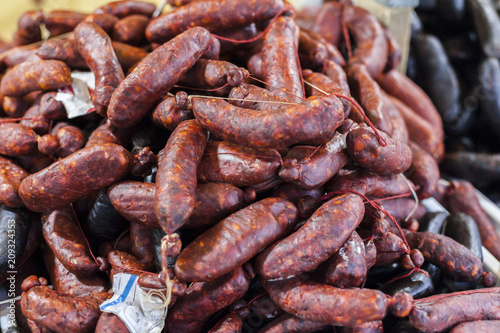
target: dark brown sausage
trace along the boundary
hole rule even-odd
[[[341,102],[335,97],[313,97],[300,104],[291,106],[285,109],[260,111],[238,108],[224,101],[218,99],[192,98],[193,111],[196,117],[210,132],[219,137],[231,142],[257,148],[282,148],[300,142],[313,142],[319,144],[326,143],[334,136],[336,128],[343,122],[344,111]]]
[[[178,299],[174,306],[169,310],[166,322],[166,329],[168,333],[195,333],[200,332],[206,319],[207,319],[213,314],[226,307],[241,298],[246,292],[250,284],[250,280],[241,267],[228,274],[208,282],[195,283],[189,287],[184,295]]]
[[[378,137],[371,127],[361,126],[353,129],[347,134],[346,141],[347,151],[352,160],[365,169],[371,172],[385,175],[402,173],[408,169],[412,162],[412,151],[409,146],[402,142],[393,139],[385,133],[381,131],[377,131]],[[379,141],[379,137],[385,141],[385,145]]]
[[[345,136],[337,132],[334,137],[327,143],[319,147],[307,146],[295,146],[289,150],[283,160],[279,173],[279,177],[286,182],[292,182],[298,187],[305,189],[311,189],[323,185],[337,173],[348,161],[348,157],[345,147]]]
[[[314,321],[307,320],[296,317],[289,314],[284,314],[262,328],[257,332],[260,333],[311,333],[328,329],[331,325],[319,323]]]
[[[41,115],[40,110],[40,106],[37,104],[35,104],[29,108],[24,115],[23,118],[27,118],[20,121],[22,122],[19,123],[30,128],[38,134],[41,135],[47,134],[50,128],[49,119]]]
[[[0,156],[0,203],[6,205],[10,207],[22,207],[23,204],[18,194],[18,189],[20,185],[22,180],[30,174],[19,166],[10,160]]]
[[[105,121],[100,125],[91,133],[87,142],[86,147],[93,145],[98,145],[108,143],[112,143],[124,146],[128,143],[129,139],[129,132],[122,129],[118,129],[112,125],[109,121]]]
[[[498,288],[487,288],[479,290],[458,292],[420,299],[414,301],[414,306],[409,316],[412,325],[418,329],[427,332],[441,332],[463,322],[481,320],[496,320],[500,319],[500,296]]]
[[[296,24],[293,18],[282,16],[271,23],[264,37],[262,50],[260,54],[262,55],[262,70],[263,78],[267,85],[267,89],[279,96],[287,100],[294,102],[301,102],[304,97],[304,92],[298,55],[299,28]]]
[[[366,279],[367,271],[367,265],[365,257],[365,247],[363,241],[357,232],[353,231],[348,240],[343,244],[341,248],[322,265],[324,270],[323,277],[325,283],[341,288],[351,288],[359,286]]]
[[[194,26],[200,26],[212,32],[238,26],[244,26],[257,21],[266,20],[271,18],[278,14],[284,7],[282,0],[270,0],[250,1],[242,2],[238,0],[209,0],[205,1],[195,1],[182,7],[178,7],[167,13],[151,20],[146,30],[146,36],[150,42],[159,43],[163,43]]]
[[[183,250],[177,259],[175,267],[176,276],[185,281],[206,281],[224,275],[247,261],[268,245],[281,238],[292,230],[297,218],[297,210],[291,202],[280,198],[267,198],[238,211],[220,222],[200,236]],[[223,262],[216,258],[226,258]]]
[[[225,317],[223,321],[218,324],[209,331],[212,333],[240,333],[243,326],[243,322],[241,317],[236,314],[230,314]]]
[[[55,60],[37,60],[35,61],[27,61],[15,66],[4,75],[1,81],[0,88],[0,92],[6,96],[22,96],[30,92],[40,90],[49,90],[58,89],[72,84],[71,72],[68,66],[63,62]]]
[[[227,182],[239,187],[259,184],[267,181],[276,176],[281,160],[280,154],[275,149],[258,149],[246,147],[223,141],[216,141],[207,143],[205,151],[198,167],[197,177],[199,182]]]
[[[166,234],[171,234],[185,223],[190,216],[193,210],[195,202],[195,193],[197,182],[196,173],[208,138],[208,134],[206,130],[202,128],[197,120],[187,120],[179,125],[169,138],[165,147],[159,154],[158,159],[158,170],[156,178],[156,189],[154,201],[155,212],[160,225]]]
[[[19,195],[27,207],[31,210],[39,212],[52,210],[63,207],[84,195],[96,190],[104,188],[114,183],[126,175],[133,160],[133,155],[122,147],[115,144],[102,144],[84,148],[38,172],[27,177],[23,181],[19,189]]]
[[[120,1],[114,1],[106,4],[96,9],[93,13],[100,14],[105,13],[113,15],[122,18],[133,14],[144,15],[150,18],[154,12],[156,8],[155,4],[144,1],[128,0],[122,0]]]
[[[55,92],[47,92],[41,96],[40,101],[40,115],[47,119],[52,120],[58,120],[65,119],[67,115],[65,108],[62,102],[56,100],[55,97],[58,94]]]
[[[361,221],[364,214],[364,206],[362,198],[358,195],[349,193],[338,196],[323,204],[307,221],[300,229],[291,235],[275,243],[266,249],[257,257],[256,268],[259,275],[266,279],[278,279],[297,275],[311,270],[317,267],[329,257],[340,249]]]
[[[469,281],[478,280],[483,275],[482,262],[473,252],[463,245],[444,235],[427,232],[405,232],[406,239],[411,249],[416,248],[420,250],[426,260],[438,267],[448,275],[460,281]]]
[[[147,265],[147,270],[153,269],[155,258],[155,246],[153,236],[153,230],[150,228],[141,224],[132,222],[130,226],[130,241],[131,245],[130,252],[133,255],[141,262]]]
[[[98,270],[98,266],[92,257],[90,251],[87,241],[78,224],[76,216],[71,207],[68,206],[42,215],[42,229],[45,240],[61,263],[69,271],[79,277],[86,277],[94,275]]]
[[[134,71],[125,78],[113,94],[108,110],[108,116],[112,124],[120,128],[132,127],[142,119],[175,84],[180,77],[186,72],[209,47],[211,37],[208,31],[200,27],[194,27],[159,47],[152,52],[138,64]],[[155,68],[155,71],[162,72],[161,76],[154,75],[150,68]],[[182,57],[177,56],[182,53]]]
[[[8,156],[16,156],[25,155],[29,153],[36,147],[37,137],[36,133],[30,128],[17,123],[11,122],[0,123],[0,154]]]
[[[78,50],[87,64],[95,75],[95,88],[92,95],[92,102],[98,114],[102,116],[106,116],[106,112],[112,95],[124,78],[124,74],[121,66],[114,52],[110,37],[96,24],[92,22],[81,22],[75,29],[75,37]]]
[[[302,275],[288,280],[267,281],[261,280],[265,289],[268,291],[273,301],[290,314],[300,318],[317,322],[337,326],[355,326],[364,323],[383,319],[386,314],[389,302],[385,294],[378,290],[364,289],[342,289],[327,285],[322,284],[305,279]]]
[[[38,324],[58,333],[69,332],[80,332],[93,331],[96,325],[100,315],[99,305],[110,296],[107,292],[95,294],[91,297],[85,298],[78,298],[58,293],[45,286],[36,286],[22,294],[21,301],[22,310],[25,316]]]
[[[132,45],[137,46],[143,45],[147,42],[145,34],[145,30],[149,22],[149,17],[142,15],[135,14],[124,17],[120,20],[114,25],[112,33],[110,35],[113,40]]]

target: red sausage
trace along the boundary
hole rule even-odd
[[[407,175],[411,181],[416,185],[416,192],[420,200],[433,196],[432,195],[436,190],[440,175],[439,167],[436,160],[426,151],[417,144],[413,142],[409,142],[409,146],[412,152],[413,158],[411,166],[407,173]]]
[[[36,147],[37,141],[37,136],[35,132],[30,128],[26,126],[16,123],[12,122],[6,122],[4,123],[0,123],[0,154],[8,156],[16,156],[25,155],[31,152]]]
[[[155,4],[144,1],[130,0],[123,0],[119,1],[114,1],[106,4],[96,9],[93,13],[100,14],[107,13],[116,16],[120,18],[130,15],[137,14],[146,16],[151,17],[154,12],[156,8]]]
[[[21,207],[24,205],[20,198],[18,194],[18,189],[23,179],[29,175],[29,173],[19,166],[10,160],[0,156],[0,203],[6,205],[10,207]]]

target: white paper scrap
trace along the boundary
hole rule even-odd
[[[59,89],[56,95],[55,99],[62,102],[67,112],[68,119],[70,119],[85,115],[95,107],[92,103],[90,91],[95,89],[95,75],[91,72],[85,72],[75,71],[70,74],[73,79],[71,89],[67,88]]]

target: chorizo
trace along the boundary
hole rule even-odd
[[[130,225],[130,242],[131,244],[130,253],[134,256],[141,262],[148,266],[146,270],[150,270],[154,264],[155,256],[155,246],[153,238],[152,229],[144,225],[132,222]]]
[[[23,118],[27,118],[20,121],[22,122],[19,123],[30,128],[38,134],[41,135],[48,133],[50,126],[49,119],[41,115],[40,108],[39,104],[35,104],[29,108],[24,115]]]
[[[119,145],[124,146],[128,143],[129,139],[129,132],[122,129],[118,129],[115,127],[107,120],[100,125],[91,133],[85,146],[88,147],[93,145],[97,145],[109,143],[113,143]]]
[[[92,22],[96,24],[103,29],[106,33],[106,34],[110,35],[112,31],[114,26],[119,20],[119,18],[111,14],[105,13],[101,13],[103,14],[91,14],[87,16],[84,20],[86,22]]]
[[[73,154],[56,162],[44,169],[25,178],[19,187],[19,195],[29,209],[37,212],[48,211],[60,208],[95,190],[101,189],[114,183],[126,175],[133,161],[133,155],[122,147],[115,144],[102,144],[84,148]]]
[[[343,9],[343,4],[336,2],[326,2],[319,10],[316,14],[310,27],[311,31],[323,37],[327,41],[333,45],[338,46],[342,39],[342,21],[341,21]]]
[[[130,332],[128,328],[120,318],[115,314],[111,313],[103,312],[100,316],[95,329],[95,333],[128,333]]]
[[[262,70],[263,78],[269,90],[279,96],[293,102],[299,102],[303,100],[304,96],[304,92],[299,61],[297,56],[298,52],[299,28],[291,17],[286,17],[282,16],[271,23],[264,36],[262,50],[260,53],[262,57]]]
[[[172,308],[168,313],[166,321],[166,329],[168,333],[195,333],[200,332],[206,319],[207,319],[213,314],[226,307],[241,298],[249,288],[250,280],[244,271],[240,266],[232,272],[221,277],[208,282],[199,282],[191,285],[183,296],[179,298]]]
[[[42,215],[42,230],[44,238],[56,257],[66,269],[77,276],[90,276],[98,272],[98,266],[92,257],[85,236],[81,230],[75,214],[70,206],[65,207]]]
[[[158,126],[166,128],[171,131],[174,131],[177,126],[183,121],[188,120],[193,118],[193,114],[192,109],[188,107],[184,108],[184,105],[180,105],[176,102],[176,98],[174,97],[167,96],[154,110],[151,116],[153,123]]]
[[[483,332],[493,332],[500,327],[500,320],[476,320],[478,321],[473,321],[459,324],[452,329],[449,333],[460,333]]]
[[[280,97],[266,89],[250,84],[244,83],[238,86],[233,87],[229,95],[228,102],[238,107],[255,110],[280,109],[288,107],[285,99]]]
[[[145,44],[147,41],[145,34],[146,28],[149,22],[149,17],[142,15],[135,14],[127,16],[116,22],[110,35],[113,40],[131,45],[138,46]]]
[[[98,8],[93,12],[96,14],[101,14],[105,13],[109,14],[122,18],[127,16],[136,14],[139,15],[143,15],[148,17],[152,16],[156,8],[155,4],[144,1],[130,0],[123,0],[119,1],[114,1],[106,4]]]
[[[243,323],[242,319],[239,315],[235,314],[230,314],[225,317],[223,321],[218,324],[211,329],[210,332],[215,333],[236,333],[241,332],[242,326],[243,328]]]
[[[38,42],[42,40],[42,36],[40,24],[44,22],[45,17],[42,11],[38,10],[39,11],[26,11],[19,19],[17,25],[17,30],[14,36],[14,45],[26,45]]]
[[[124,273],[133,274],[137,275],[138,272],[142,272],[147,270],[150,264],[142,262],[137,258],[131,254],[122,251],[116,250],[112,250],[107,254],[107,258],[111,268],[110,273],[109,271],[110,280],[113,280],[113,276],[120,273]]]
[[[329,257],[339,250],[362,220],[364,213],[364,205],[360,196],[348,193],[336,197],[323,204],[307,221],[300,229],[289,236],[275,243],[260,253],[256,260],[256,269],[260,276],[266,279],[275,279],[293,276],[309,271],[317,267]]]
[[[87,64],[95,75],[95,88],[92,95],[92,102],[98,114],[105,117],[112,94],[124,79],[124,74],[121,66],[114,52],[109,36],[97,24],[90,22],[81,22],[75,29],[75,37],[78,50]]]
[[[337,132],[334,137],[327,143],[319,147],[307,146],[295,146],[288,151],[284,158],[279,171],[279,177],[286,182],[292,182],[298,187],[304,189],[312,189],[323,185],[337,173],[340,169],[346,165],[348,161],[348,157],[345,144],[345,136]]]
[[[23,179],[29,175],[29,173],[19,166],[10,160],[0,156],[0,203],[6,205],[10,207],[22,207],[23,204],[18,194],[18,189]]]
[[[108,116],[112,124],[119,128],[131,127],[139,122],[173,86],[177,81],[198,59],[208,48],[210,44],[210,32],[200,27],[195,27],[185,32],[159,47],[145,57],[137,66],[120,84],[112,95],[108,111]],[[151,77],[151,67],[163,75]],[[179,54],[184,55],[179,58]]]
[[[67,10],[55,10],[48,13],[45,18],[44,22],[45,26],[50,33],[50,37],[56,36],[73,31],[76,26],[86,18],[88,14]]]
[[[17,123],[9,122],[2,123],[0,120],[0,154],[8,156],[16,156],[25,155],[31,152],[36,147],[37,141],[37,135],[31,128]]]
[[[20,97],[33,91],[42,90],[53,90],[68,86],[72,84],[71,72],[68,66],[63,62],[56,60],[37,60],[33,61],[27,61],[15,66],[4,75],[0,84],[0,93],[6,96],[11,96]]]
[[[185,281],[207,281],[225,274],[246,262],[268,245],[279,239],[292,230],[297,218],[297,209],[291,202],[280,198],[267,198],[236,212],[223,220],[204,233],[191,243],[180,253],[175,265],[176,276]],[[223,261],[217,260],[222,257],[227,258]],[[215,246],[215,244],[223,244],[223,246]],[[214,265],[215,261],[219,264]]]
[[[299,55],[301,63],[306,64],[306,68],[313,68],[316,70],[321,70],[327,61],[333,61],[341,66],[345,66],[345,60],[337,47],[330,43],[320,36],[312,32],[302,29],[301,28],[299,35]]]
[[[435,192],[440,176],[439,166],[434,158],[426,151],[417,144],[413,142],[409,142],[409,146],[412,152],[413,158],[410,169],[405,173],[416,186],[416,192],[420,200],[430,197]]]
[[[342,289],[327,285],[322,284],[306,279],[302,276],[298,276],[287,280],[265,281],[261,279],[262,284],[273,300],[277,304],[288,313],[303,319],[336,326],[355,326],[364,323],[383,319],[387,312],[389,301],[385,294],[378,290],[366,289]]]
[[[216,141],[207,143],[205,151],[198,167],[197,176],[199,182],[226,182],[240,187],[245,186],[256,185],[267,181],[275,177],[280,166],[281,158],[280,154],[274,149],[258,149],[236,145],[230,142],[220,141]]]
[[[8,117],[17,118],[21,118],[26,112],[34,103],[30,95],[22,97],[15,97],[3,96],[2,101],[2,106],[3,110]]]
[[[148,55],[148,52],[140,48],[123,43],[118,42],[113,40],[112,42],[113,49],[120,64],[125,72],[130,71],[141,61]]]
[[[204,1],[195,1],[181,7],[178,7],[171,11],[156,18],[151,20],[146,30],[146,36],[150,42],[157,43],[163,43],[185,31],[195,26],[200,26],[212,32],[238,26],[244,26],[254,22],[270,19],[276,15],[284,8],[284,4],[282,0],[261,0],[257,1],[243,2],[236,0],[208,0]]]
[[[81,149],[85,146],[86,142],[86,138],[82,130],[77,127],[69,125],[70,126],[64,126],[58,129],[54,134],[60,145],[60,148],[57,153],[59,157],[64,158],[72,154]]]
[[[285,332],[290,333],[311,333],[328,329],[331,325],[316,322],[299,318],[289,314],[284,314],[279,317],[259,330],[258,333],[281,333]]]
[[[192,98],[193,111],[196,118],[213,134],[223,139],[234,143],[256,148],[283,148],[301,142],[313,142],[319,144],[328,142],[334,136],[336,128],[342,124],[344,112],[341,102],[335,97],[325,96],[327,97],[313,97],[300,104],[291,106],[287,109],[258,111],[240,108],[218,99]]]
[[[44,42],[36,52],[37,56],[45,60],[57,60],[62,61],[67,64],[70,68],[81,69],[88,69],[88,65],[86,64],[85,60],[81,55],[78,50],[76,42],[73,34],[67,38],[63,39],[50,39]]]
[[[56,100],[55,97],[57,93],[55,92],[47,92],[41,96],[40,101],[40,109],[39,111],[41,116],[47,119],[52,120],[57,120],[66,119],[67,115],[65,108],[62,102]]]

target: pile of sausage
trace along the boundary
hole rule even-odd
[[[155,5],[135,0],[123,0],[104,5],[91,14],[67,11],[27,12],[21,18],[12,43],[2,43],[0,95],[3,111],[0,120],[0,186],[1,272],[3,281],[13,269],[21,299],[16,304],[19,330],[35,332],[129,332],[117,315],[100,311],[99,305],[111,296],[112,276],[124,272],[138,275],[138,287],[171,295],[164,332],[326,332],[479,331],[500,325],[500,294],[494,274],[483,271],[481,244],[500,260],[500,238],[476,199],[474,186],[465,181],[439,182],[444,133],[441,117],[429,97],[410,79],[395,70],[401,56],[397,43],[372,15],[347,1],[327,2],[318,8],[297,12],[283,0],[170,0],[171,9],[154,18]],[[96,86],[90,92],[95,111],[70,120],[57,91],[71,91],[72,71],[93,71]],[[452,213],[429,213],[417,201],[434,197]],[[42,42],[41,25],[46,26],[51,38]],[[15,239],[15,249],[11,251],[9,239]]]

